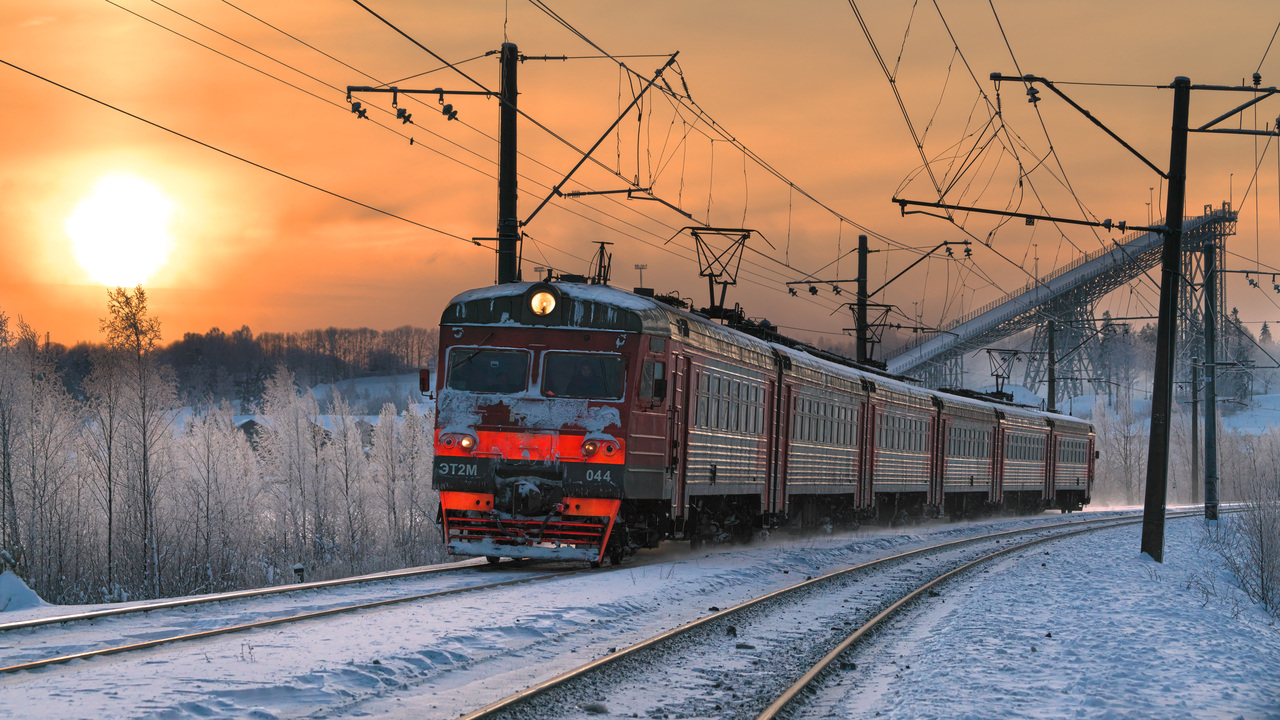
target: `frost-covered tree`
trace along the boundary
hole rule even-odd
[[[416,565],[443,562],[447,555],[436,520],[439,510],[439,496],[431,487],[434,457],[434,412],[422,413],[421,406],[410,404],[404,415],[400,429],[402,437],[400,454],[402,470],[401,476],[408,489],[406,498],[410,515],[406,522],[406,535],[408,547],[407,563]]]
[[[1096,444],[1100,457],[1095,466],[1096,476],[1096,495],[1099,501],[1130,505],[1139,504],[1145,479],[1149,446],[1149,433],[1146,427],[1147,418],[1134,413],[1126,396],[1111,413],[1100,403],[1096,406],[1092,415],[1096,436]]]
[[[98,498],[105,517],[105,585],[107,598],[120,598],[120,589],[117,584],[116,527],[121,479],[124,466],[122,443],[123,419],[124,370],[118,353],[102,348],[92,354],[92,368],[84,384],[87,397],[87,421],[82,435],[84,471],[91,481],[90,485]]]
[[[382,406],[377,425],[373,432],[369,461],[370,478],[382,512],[383,527],[389,553],[395,560],[406,560],[406,520],[409,515],[406,506],[408,489],[402,476],[401,459],[403,452],[401,441],[403,434],[397,426],[398,418],[394,407],[390,402]]]
[[[108,315],[100,321],[110,349],[119,353],[123,368],[123,415],[125,436],[131,460],[129,478],[131,500],[135,503],[139,524],[134,536],[138,540],[139,558],[137,569],[148,585],[146,589],[152,596],[160,596],[160,550],[157,529],[156,509],[161,481],[157,460],[165,450],[164,446],[177,404],[176,385],[171,371],[157,362],[155,354],[161,336],[159,319],[149,314],[145,289],[140,285],[133,290],[118,288],[108,291]]]
[[[394,406],[389,403],[384,405],[373,435],[373,443],[370,453],[370,468],[383,517],[383,523],[391,556],[388,563],[395,567],[413,566],[443,561],[445,553],[435,521],[438,504],[437,496],[430,488],[432,448],[431,416],[422,414],[416,405],[410,405],[401,418],[397,418]]]
[[[340,393],[335,393],[332,406],[330,436],[326,448],[326,459],[331,471],[328,476],[332,479],[335,497],[341,509],[340,513],[344,524],[342,552],[350,575],[363,571],[372,543],[372,529],[367,504],[366,480],[368,472],[360,423]]]
[[[260,580],[254,571],[254,560],[262,543],[261,517],[258,511],[261,487],[257,458],[244,434],[236,426],[229,400],[196,413],[177,442],[181,449],[182,463],[178,476],[179,486],[177,515],[185,530],[176,540],[184,549],[181,566],[187,586],[183,592],[210,592],[233,589]]]
[[[13,565],[21,569],[24,557],[15,489],[15,476],[17,456],[19,451],[19,435],[24,404],[21,391],[20,371],[16,344],[7,315],[0,311],[0,553],[0,566]]]
[[[328,563],[334,548],[334,524],[327,465],[324,460],[325,432],[320,423],[318,403],[311,392],[298,394],[293,373],[282,365],[264,382],[262,422],[259,438],[268,493],[272,495],[275,515],[273,529],[277,534],[273,549],[282,570],[300,561],[313,572]]]
[[[56,374],[54,362],[46,347],[42,349],[38,332],[20,319],[18,325],[19,391],[24,403],[20,424],[20,450],[17,457],[18,474],[16,498],[20,511],[23,535],[21,546],[40,550],[27,555],[26,562],[27,579],[61,594],[63,581],[67,580],[68,543],[73,542],[78,521],[75,504],[68,500],[76,493],[72,451],[80,425],[78,410]]]

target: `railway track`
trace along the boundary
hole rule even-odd
[[[169,600],[163,600],[132,605],[4,623],[0,623],[0,633],[16,630],[44,627],[105,618],[149,613],[158,611],[254,598],[284,595],[337,587],[392,581],[401,579],[451,573],[485,567],[486,563],[479,558],[448,565],[409,569],[345,578],[214,594]]]
[[[345,586],[419,578],[459,570],[485,568],[484,561],[441,568],[425,569],[345,579],[155,603],[10,623],[0,626],[0,634],[21,630],[38,630],[21,649],[7,648],[7,655],[41,655],[36,658],[0,667],[0,675],[13,674],[89,658],[139,651],[169,644],[198,640],[257,629],[391,606],[553,579],[586,572],[582,569],[529,573],[494,581],[468,584],[423,592],[412,592],[355,603],[345,603],[300,612],[287,606],[270,617],[245,621],[189,632],[174,631],[152,625],[124,628],[120,635],[144,636],[148,639],[67,653],[58,650],[68,645],[48,630],[54,626],[197,606]],[[182,626],[200,625],[203,617],[182,617],[179,621]],[[264,614],[260,609],[249,609],[242,614],[255,617]],[[312,601],[304,604],[314,607],[316,603]]]
[[[1141,523],[1141,519],[1109,518],[1058,523],[956,540],[898,554],[817,576],[725,609],[711,606],[707,615],[608,654],[461,716],[462,720],[489,718],[592,717],[624,707],[642,717],[739,717],[774,718],[790,707],[811,683],[840,665],[840,658],[883,621],[957,575],[971,571],[994,558],[1074,534]]]
[[[1,647],[9,655],[41,655],[21,662],[0,666],[0,675],[12,675],[72,661],[146,650],[166,644],[195,641],[252,630],[411,603],[449,597],[582,574],[610,573],[623,568],[576,568],[556,570],[526,570],[513,579],[508,573],[522,566],[520,561],[502,560],[495,566],[486,560],[477,559],[446,566],[396,571],[331,580],[241,591],[130,606],[0,624],[0,640],[19,630],[38,630],[71,624],[172,610],[267,597],[288,596],[334,588],[409,580],[470,570],[478,574],[503,573],[503,579],[419,592],[400,593],[393,597],[376,597],[385,592],[371,588],[372,600],[354,603],[348,602],[312,610],[318,603],[306,600],[296,601],[308,610],[298,612],[287,605],[267,618],[245,620],[190,632],[146,626],[123,629],[122,635],[142,635],[147,638],[137,642],[125,642],[74,652],[62,652],[57,649],[72,644],[46,634],[37,637],[26,647]],[[252,618],[265,614],[256,605],[241,612],[229,612]],[[199,624],[201,620],[182,616],[181,625]],[[655,560],[628,563],[627,569],[652,564]]]
[[[1010,528],[1044,528],[1060,517],[999,520],[996,528],[970,523],[869,530],[830,536],[781,537],[755,547],[708,548],[695,552],[677,544],[613,568],[554,575],[563,579],[477,590],[483,579],[464,572],[398,582],[394,590],[376,582],[330,592],[319,591],[160,612],[0,633],[0,666],[42,661],[45,669],[0,673],[0,694],[8,695],[14,709],[41,707],[39,714],[15,712],[14,717],[109,716],[127,705],[159,714],[242,717],[262,707],[290,716],[345,717],[354,714],[455,718],[472,709],[622,647],[703,616],[709,606],[728,607],[795,583],[905,550]],[[798,666],[763,684],[758,675],[774,673],[778,652],[753,617],[771,617],[791,603],[782,601],[735,621],[740,636],[717,648],[702,643],[699,632],[686,634],[690,663],[647,681],[651,693],[691,677],[705,685],[726,711],[706,705],[705,717],[752,717],[724,703],[782,690],[804,671]],[[846,635],[845,616],[816,621],[824,633],[810,633],[818,613],[792,611],[785,633],[827,650]],[[865,609],[880,601],[874,597],[908,581],[887,575],[863,576],[843,598]],[[476,571],[488,580],[516,580],[512,573],[547,573],[547,565],[507,566]],[[413,605],[406,597],[361,609],[361,602],[446,589],[450,583],[458,593]],[[586,695],[607,698],[627,673],[610,669]],[[287,613],[273,606],[291,597],[318,606]],[[89,649],[111,654],[115,657],[58,664]],[[582,701],[524,714],[561,717]],[[708,671],[700,669],[708,655],[740,665]],[[257,632],[241,619],[270,620],[279,616],[283,621]],[[678,697],[662,706],[672,718],[688,713]],[[308,621],[308,612],[342,604],[345,609]],[[668,660],[644,655],[657,672]],[[808,658],[783,650],[789,665]],[[627,710],[647,706],[622,702],[610,707]],[[915,559],[897,561],[915,575]],[[211,628],[242,633],[212,637]],[[758,646],[759,651],[737,648],[737,642]]]

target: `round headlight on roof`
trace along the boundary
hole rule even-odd
[[[533,294],[530,299],[530,308],[535,315],[543,316],[549,314],[555,309],[556,303],[556,298],[550,291],[542,290]]]

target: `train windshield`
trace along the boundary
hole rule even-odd
[[[543,360],[542,395],[550,397],[565,397],[614,400],[622,398],[625,384],[625,365],[621,355],[611,354],[546,353]]]
[[[467,348],[455,347],[450,350],[447,385],[448,389],[472,392],[510,394],[522,392],[527,389],[530,354],[523,350],[503,350],[487,348]]]

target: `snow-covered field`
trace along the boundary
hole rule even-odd
[[[965,524],[899,531],[883,529],[805,540],[774,539],[754,547],[693,552],[673,547],[639,557],[648,564],[334,618],[0,676],[0,718],[208,717],[356,717],[450,718],[636,640],[702,615],[710,605],[726,606],[822,572],[990,527]],[[925,601],[857,656],[857,669],[836,675],[805,717],[1167,717],[1280,718],[1280,630],[1274,620],[1243,600],[1198,543],[1199,519],[1169,521],[1164,565],[1139,556],[1138,525],[1054,542],[1004,560]],[[11,576],[0,582],[0,622],[66,613],[70,608],[35,605]],[[61,642],[55,628],[0,633],[0,667],[35,644]],[[145,624],[119,618],[75,627],[76,642],[149,634]],[[605,707],[607,713],[624,718],[643,708]],[[1029,521],[1003,521],[992,525],[1013,528]],[[668,688],[653,687],[656,702]]]
[[[1141,526],[1131,526],[1048,543],[1040,549],[995,562],[989,572],[955,583],[938,598],[929,598],[876,642],[875,649],[859,658],[858,670],[835,677],[814,704],[822,717],[943,718],[1023,717],[1028,718],[1280,718],[1280,629],[1275,620],[1243,599],[1217,567],[1216,559],[1198,549],[1201,520],[1179,520],[1168,523],[1163,565],[1138,554]]]

